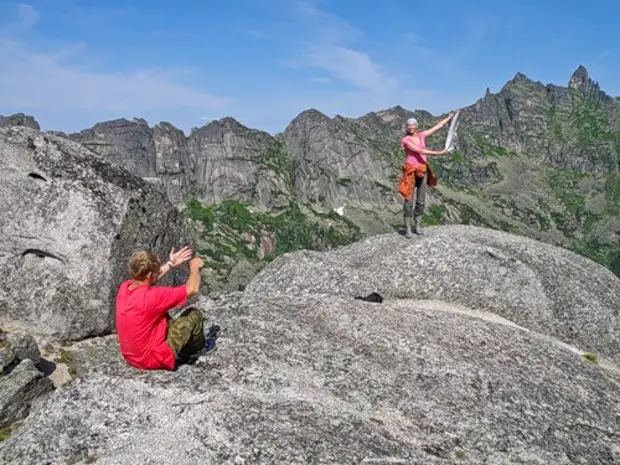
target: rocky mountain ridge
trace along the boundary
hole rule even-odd
[[[569,248],[598,261],[620,275],[620,101],[605,94],[580,65],[564,87],[534,81],[519,72],[497,93],[486,92],[485,96],[462,110],[456,141],[457,150],[446,156],[431,158],[431,164],[439,176],[439,185],[430,195],[426,224],[459,223],[481,225],[513,232]],[[425,111],[410,111],[400,106],[367,114],[359,118],[329,117],[314,109],[303,111],[278,135],[272,136],[265,132],[247,128],[229,117],[193,129],[188,137],[167,122],[151,127],[143,120],[118,120],[97,124],[92,128],[68,136],[98,154],[162,186],[174,204],[182,206],[191,198],[212,206],[225,199],[274,213],[287,208],[293,202],[327,212],[343,207],[347,217],[367,231],[384,232],[398,227],[401,200],[396,191],[403,156],[399,144],[407,118],[414,115],[425,129],[440,119]],[[442,147],[447,128],[428,140],[434,148]]]

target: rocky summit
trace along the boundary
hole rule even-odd
[[[526,238],[489,229],[457,225],[427,230],[424,237],[404,245],[397,234],[373,237],[327,253],[304,251],[279,258],[253,280],[247,289],[249,293],[298,295],[315,294],[352,297],[376,292],[390,299],[440,300],[456,305],[490,312],[528,329],[549,336],[587,352],[594,352],[609,359],[614,364],[620,365],[620,279],[591,261],[565,250]]]
[[[216,299],[200,298],[196,303],[208,323],[221,325],[218,349],[197,365],[184,365],[172,372],[141,372],[126,365],[119,355],[115,335],[81,342],[69,347],[76,379],[34,400],[29,415],[0,446],[3,463],[36,464],[263,464],[272,463],[567,464],[620,464],[620,372],[618,368],[619,280],[606,269],[567,251],[504,233],[477,227],[431,227],[424,238],[412,242],[397,234],[377,236],[331,252],[298,252],[282,257],[261,272],[244,292],[229,293]],[[380,303],[358,299],[376,291],[384,298]],[[588,278],[578,285],[577,276]]]

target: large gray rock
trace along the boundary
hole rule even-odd
[[[187,140],[184,133],[169,123],[164,122],[156,125],[152,130],[152,135],[154,146],[156,176],[162,182],[171,201],[176,205],[184,204],[188,197],[194,189],[196,184],[196,175],[195,164],[188,149]]]
[[[176,464],[359,463],[490,464],[619,464],[618,420],[620,416],[620,387],[617,375],[585,360],[572,350],[493,315],[442,302],[418,302],[405,298],[374,304],[339,296],[296,295],[293,290],[290,295],[271,296],[250,292],[200,304],[209,322],[223,326],[218,349],[203,366],[182,366],[177,372],[139,372],[123,363],[113,337],[74,346],[79,380],[37,403],[21,429],[0,446],[0,454],[7,463],[34,464]],[[280,275],[272,274],[272,283],[276,288]],[[338,267],[333,261],[325,267]]]
[[[232,199],[268,207],[287,205],[291,194],[288,155],[280,143],[266,132],[249,129],[230,117],[216,120],[199,129],[194,129],[189,137],[169,123],[161,123],[151,128],[144,119],[127,120],[123,118],[97,124],[93,127],[69,136],[104,158],[151,182],[164,191],[175,205],[183,205],[190,197],[195,196],[208,203],[216,202],[225,199]]]
[[[278,295],[324,294],[346,296],[365,295],[374,291],[392,299],[437,299],[496,314],[534,331],[559,339],[584,351],[591,351],[620,364],[620,280],[608,270],[585,258],[563,249],[529,239],[494,230],[465,226],[444,226],[426,229],[424,237],[410,240],[395,234],[373,237],[327,253],[301,251],[279,258],[254,279],[247,289],[251,293]]]
[[[4,209],[0,221],[0,266],[4,272],[0,287],[0,326],[26,329],[33,334],[66,339],[78,339],[93,335],[109,333],[113,328],[114,297],[119,283],[127,277],[127,261],[137,248],[150,248],[164,258],[172,246],[177,247],[185,241],[182,217],[166,198],[149,183],[117,166],[104,161],[77,143],[27,128],[0,129],[0,201]],[[184,277],[176,272],[168,282],[176,282]]]
[[[31,336],[23,333],[7,333],[0,330],[0,429],[5,428],[27,417],[32,402],[40,396],[53,389],[53,384],[37,367],[41,360],[40,354],[37,344]]]
[[[14,366],[24,360],[29,359],[37,366],[41,360],[40,352],[36,342],[33,337],[25,333],[14,332],[6,333],[0,329],[0,374],[11,371]]]
[[[151,130],[146,121],[142,119],[136,119],[132,121],[123,118],[99,123],[93,127],[68,136],[72,139],[79,142],[103,158],[124,168],[133,174],[142,177],[156,177],[156,158],[154,152],[154,143]]]
[[[33,361],[29,359],[25,359],[18,364],[12,371],[7,374],[0,374],[0,428],[5,428],[18,421],[22,420],[28,416],[31,406],[40,396],[53,390],[54,389],[52,381],[36,368]]]

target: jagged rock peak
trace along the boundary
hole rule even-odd
[[[247,127],[232,117],[224,117],[219,119],[213,120],[208,123],[196,131],[191,134],[204,136],[208,134],[213,137],[220,138],[227,134],[238,135],[247,135],[251,133],[256,135],[269,136],[269,134],[264,131]]]
[[[316,109],[311,108],[302,112],[291,122],[289,126],[297,124],[304,123],[309,121],[326,122],[332,120],[328,116]]]
[[[572,75],[569,81],[569,87],[582,92],[586,92],[593,88],[598,88],[597,84],[590,78],[587,69],[583,65],[579,65],[579,66]]]
[[[155,125],[153,129],[157,129],[169,131],[182,131],[171,123],[166,121],[161,121]]]
[[[97,122],[92,128],[83,130],[76,134],[80,134],[95,130],[102,130],[107,129],[129,127],[133,126],[146,125],[148,128],[148,125],[145,120],[142,120],[135,118],[132,120],[122,117],[124,118],[119,118],[105,121]],[[71,134],[69,136],[71,137],[75,134]]]
[[[405,119],[412,113],[399,105],[388,109],[387,109],[376,112],[376,114],[379,118],[385,122],[392,121],[398,119]]]
[[[12,115],[6,116],[0,115],[0,128],[4,127],[17,126],[23,126],[31,128],[36,130],[40,130],[40,126],[34,117],[23,113],[17,113]]]
[[[398,120],[403,120],[403,121],[412,116],[414,116],[419,119],[428,119],[433,118],[433,115],[429,112],[425,110],[416,110],[412,111],[405,108],[399,105],[383,110],[377,112],[376,114],[382,121],[387,122]]]
[[[531,80],[524,74],[520,72],[517,72],[512,81],[513,82],[526,82]]]

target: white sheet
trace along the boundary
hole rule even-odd
[[[453,119],[452,117],[449,129],[444,148],[450,151],[454,151],[454,147],[452,144],[453,139],[456,134],[457,121],[459,116],[460,112],[457,112]]]

